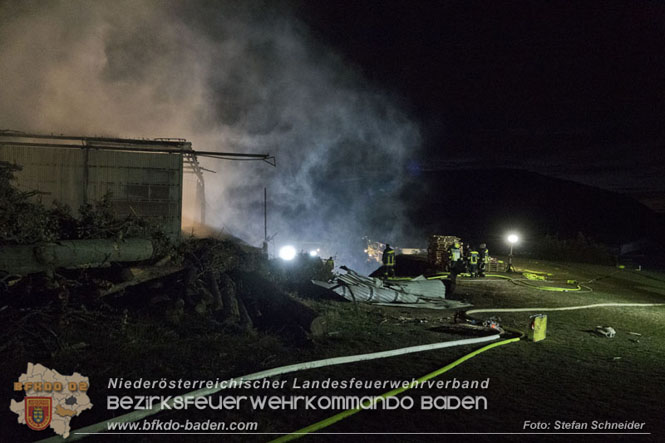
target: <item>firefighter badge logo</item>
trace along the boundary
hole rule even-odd
[[[52,397],[25,397],[25,418],[27,426],[32,430],[39,431],[46,429],[51,422],[52,414]]]
[[[68,439],[71,430],[70,426],[72,419],[78,416],[84,411],[92,408],[93,404],[88,396],[89,382],[88,378],[76,372],[70,375],[65,375],[39,364],[28,363],[26,372],[20,375],[13,385],[15,395],[24,395],[23,400],[11,399],[9,409],[17,415],[17,422],[28,426],[31,430],[40,431],[50,428],[58,435]]]

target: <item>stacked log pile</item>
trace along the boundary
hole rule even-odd
[[[431,235],[428,244],[428,260],[431,266],[438,270],[446,270],[448,263],[449,248],[456,242],[460,242],[460,238],[455,236]]]

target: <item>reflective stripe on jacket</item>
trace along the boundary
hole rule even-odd
[[[384,265],[389,266],[394,266],[395,264],[395,253],[393,249],[392,248],[384,251],[382,259]]]
[[[459,260],[461,256],[460,249],[458,248],[451,248],[450,251],[450,257],[451,261],[457,261]]]
[[[479,255],[477,251],[470,251],[470,256],[469,261],[470,259],[470,264],[477,264],[478,262],[478,255]]]

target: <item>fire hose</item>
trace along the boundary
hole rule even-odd
[[[529,312],[536,311],[540,312],[555,311],[563,311],[587,309],[603,307],[652,307],[665,306],[665,303],[597,303],[599,304],[594,304],[578,306],[558,307],[551,307],[505,308],[474,309],[465,312],[468,316],[475,313],[514,312]]]
[[[487,345],[470,353],[439,369],[423,376],[408,385],[390,391],[375,397],[362,403],[360,407],[347,410],[315,423],[299,430],[275,439],[270,443],[280,443],[290,441],[301,437],[307,434],[320,430],[340,421],[365,409],[370,408],[378,402],[397,395],[448,371],[481,353],[496,347],[519,341],[523,337],[515,337]]]
[[[299,363],[270,369],[230,379],[224,386],[214,388],[198,390],[176,396],[168,401],[167,405],[172,406],[178,397],[192,396],[196,397],[212,395],[224,389],[231,384],[246,381],[256,380],[304,370],[390,357],[401,355],[458,346],[481,343],[495,340],[499,338],[499,334],[470,339],[465,339],[414,346],[372,353],[338,357]],[[109,423],[128,423],[137,421],[161,412],[161,404],[157,404],[152,409],[138,410],[91,425],[73,431],[67,441],[75,441],[90,435],[102,433],[108,430]],[[507,343],[507,341],[502,341],[485,347],[447,366],[448,370],[480,352]],[[39,441],[43,442],[60,442],[64,441],[59,435]],[[441,371],[424,376],[430,378],[445,372]],[[515,341],[520,339],[510,339]]]
[[[460,358],[452,363],[422,377],[416,380],[409,385],[404,387],[398,388],[366,401],[358,408],[350,409],[332,416],[296,431],[273,440],[271,443],[281,443],[293,440],[301,437],[307,434],[318,431],[372,406],[378,402],[399,394],[418,385],[418,384],[440,375],[459,365],[473,357],[492,348],[519,341],[524,335],[521,331],[517,331],[506,328],[507,331],[518,333],[520,336],[487,345]],[[640,307],[665,306],[665,303],[602,303],[588,305],[551,308],[508,308],[486,309],[477,309],[466,311],[465,314],[468,315],[475,313],[494,312],[522,312],[545,311],[561,311],[585,309],[604,307]]]
[[[487,274],[486,277],[500,278],[508,280],[514,284],[533,288],[539,290],[559,292],[569,292],[573,291],[588,292],[593,292],[590,287],[575,283],[575,287],[567,287],[569,288],[550,286],[541,286],[529,283],[521,279],[518,279],[504,275],[496,274]],[[449,273],[442,273],[431,277],[427,277],[427,279],[441,279],[449,276]],[[469,276],[469,273],[462,273],[457,276]],[[483,280],[471,280],[474,281],[485,281]]]

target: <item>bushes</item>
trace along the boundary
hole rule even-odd
[[[58,202],[54,202],[52,208],[47,208],[33,198],[39,195],[38,191],[20,191],[13,186],[14,174],[21,170],[20,166],[5,162],[0,162],[0,245],[19,244],[30,244],[60,240],[115,238],[119,240],[123,238],[138,237],[152,239],[155,250],[155,256],[162,256],[173,251],[175,247],[159,226],[134,216],[119,218],[114,215],[110,193],[105,196],[101,200],[83,205],[79,208],[78,216],[73,215],[71,208]]]
[[[41,205],[33,203],[28,199],[40,193],[35,191],[31,192],[23,192],[14,188],[11,183],[14,178],[14,173],[21,170],[20,166],[0,161],[0,243],[26,244],[52,240],[57,236],[49,216],[49,212]]]

